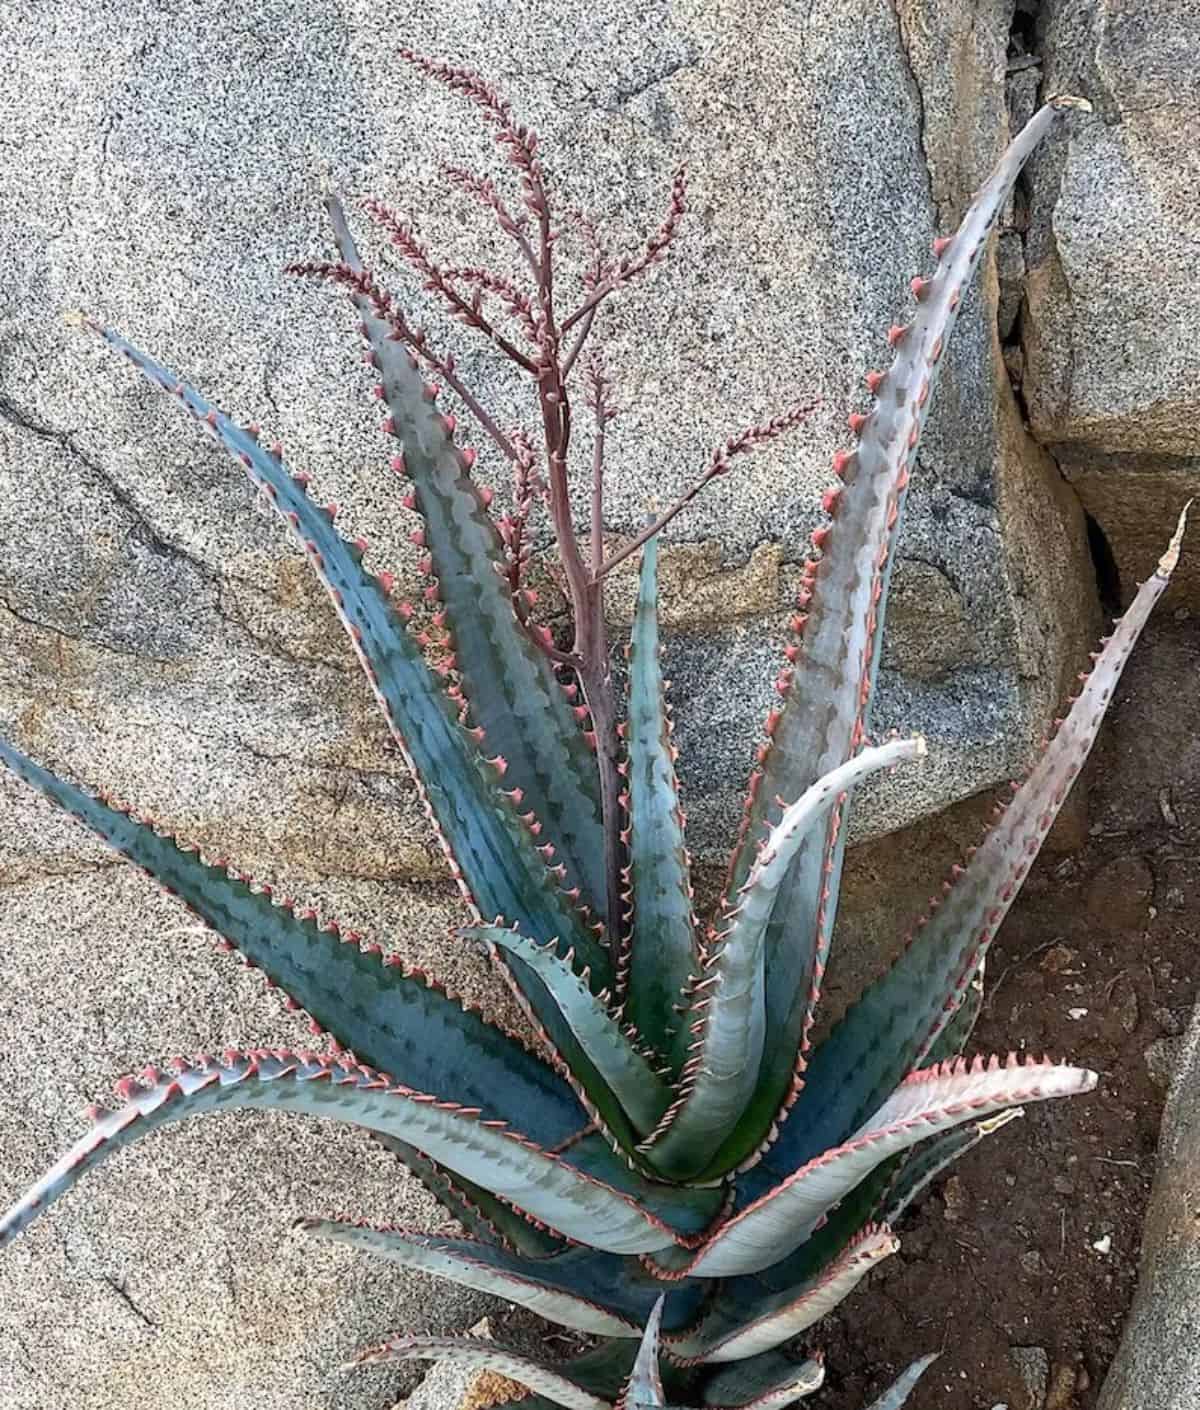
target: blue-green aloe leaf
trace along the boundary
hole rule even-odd
[[[306,1235],[346,1245],[514,1302],[548,1319],[592,1334],[636,1338],[663,1287],[633,1260],[585,1248],[571,1248],[548,1258],[524,1259],[476,1239],[432,1235],[424,1232],[319,1218],[302,1218],[294,1227]],[[665,1324],[669,1330],[679,1329],[692,1320],[706,1292],[701,1284],[682,1284],[668,1292]]]
[[[486,752],[507,760],[506,784],[522,790],[524,807],[536,814],[567,872],[566,885],[582,887],[582,897],[602,920],[607,903],[597,761],[545,654],[515,620],[500,537],[480,490],[470,475],[472,456],[458,448],[407,347],[395,337],[393,322],[363,289],[346,285],[361,320],[389,415],[387,430],[400,440],[403,453],[398,465],[424,523],[424,541],[449,629],[456,665],[476,725],[484,730]],[[329,202],[336,242],[345,267],[362,276],[363,264],[339,203],[332,197]]]
[[[398,1336],[359,1352],[346,1369],[414,1360],[445,1361],[472,1370],[487,1371],[516,1382],[563,1410],[612,1410],[612,1402],[579,1385],[551,1363],[526,1355],[494,1342],[465,1338],[421,1336]]]
[[[628,1381],[617,1406],[617,1410],[666,1410],[665,1392],[659,1365],[660,1331],[665,1297],[660,1295],[648,1317]]]
[[[810,1326],[841,1302],[879,1261],[895,1252],[900,1243],[886,1226],[867,1226],[810,1281],[774,1294],[763,1294],[749,1300],[730,1284],[720,1290],[692,1329],[665,1339],[672,1356],[686,1364],[736,1361],[778,1347]]]
[[[334,512],[311,502],[304,479],[291,475],[277,452],[263,448],[254,429],[239,426],[195,390],[113,330],[91,323],[87,324],[161,390],[166,392],[233,456],[291,526],[336,607],[393,734],[417,780],[460,876],[479,914],[487,919],[519,917],[541,941],[557,936],[564,951],[572,944],[601,980],[610,975],[608,952],[582,923],[550,873],[515,805],[502,788],[505,770],[484,758],[456,717],[456,710],[425,662],[419,646],[391,601],[387,583],[363,569],[363,547],[345,540],[334,527]]]
[[[0,1248],[98,1164],[157,1128],[196,1115],[247,1107],[283,1110],[332,1120],[404,1139],[464,1178],[483,1185],[559,1233],[611,1253],[637,1253],[668,1247],[675,1235],[653,1212],[651,1192],[643,1189],[637,1199],[584,1174],[500,1121],[486,1118],[482,1111],[412,1090],[385,1074],[347,1059],[274,1050],[254,1050],[247,1053],[227,1052],[220,1059],[176,1060],[165,1075],[149,1068],[139,1080],[127,1079],[117,1088],[124,1105],[116,1111],[100,1115],[89,1131],[0,1218]]]
[[[486,1189],[451,1173],[410,1144],[393,1137],[377,1134],[375,1140],[384,1148],[396,1156],[401,1162],[466,1231],[469,1236],[512,1251],[532,1260],[545,1259],[564,1251],[566,1245],[563,1240],[526,1218],[514,1207],[499,1199]]]
[[[824,1358],[819,1354],[798,1363],[779,1351],[769,1351],[727,1364],[704,1381],[703,1402],[704,1406],[727,1407],[731,1410],[780,1410],[817,1391],[824,1383]]]
[[[628,718],[624,727],[628,749],[627,782],[629,877],[632,911],[628,940],[628,972],[624,979],[624,1013],[644,1039],[665,1058],[672,1052],[672,1040],[683,1025],[681,1011],[686,991],[698,968],[689,862],[685,845],[684,822],[674,764],[675,754],[661,668],[657,600],[658,539],[652,537],[643,548],[638,593],[630,645]]]
[[[277,452],[264,450],[253,430],[239,427],[191,387],[112,330],[88,324],[153,383],[174,397],[245,469],[295,531],[339,613],[385,715],[451,855],[453,868],[481,919],[520,918],[528,933],[541,940],[556,940],[563,954],[573,948],[601,988],[612,983],[610,954],[584,922],[550,870],[509,792],[501,787],[505,761],[481,756],[391,603],[387,583],[363,570],[361,546],[347,542],[334,528],[332,511],[317,507],[307,496],[305,481],[289,474]],[[534,1018],[590,1100],[599,1119],[627,1149],[638,1139],[619,1105],[581,1050],[544,984],[516,959],[506,961]]]
[[[497,1343],[448,1338],[397,1337],[363,1352],[350,1364],[354,1366],[402,1360],[446,1358],[469,1368],[489,1370],[530,1387],[535,1397],[514,1402],[524,1410],[547,1404],[562,1410],[612,1410],[612,1403],[631,1368],[637,1344],[633,1339],[612,1339],[569,1361],[549,1363],[520,1355]]]
[[[478,1240],[432,1235],[418,1231],[307,1217],[298,1220],[293,1228],[308,1236],[361,1250],[416,1271],[425,1272],[517,1304],[546,1319],[592,1335],[637,1337],[640,1318],[621,1314],[620,1285],[614,1285],[623,1268],[622,1261],[610,1255],[598,1255],[589,1250],[571,1250],[555,1258],[534,1261],[515,1257]],[[598,1265],[606,1276],[594,1276]]]
[[[808,1239],[830,1210],[885,1160],[942,1131],[1023,1103],[1072,1095],[1092,1090],[1097,1080],[1095,1072],[1044,1061],[1018,1062],[1012,1054],[1007,1060],[976,1058],[971,1064],[961,1059],[912,1074],[849,1140],[817,1155],[728,1221],[704,1244],[686,1270],[694,1276],[717,1277],[756,1272],[778,1262]]]
[[[869,1406],[866,1410],[902,1410],[916,1384],[933,1363],[939,1359],[939,1353],[931,1353],[912,1363],[888,1389]]]
[[[560,958],[553,944],[538,945],[515,929],[498,926],[467,927],[462,934],[496,946],[521,960],[543,983],[554,998],[582,1051],[586,1054],[639,1133],[644,1135],[656,1125],[671,1101],[671,1090],[627,1031],[615,1019],[604,994],[594,995],[586,973],[576,972],[572,953]]]
[[[731,863],[728,894],[733,896],[749,876],[759,845],[770,829],[777,798],[791,799],[850,756],[869,726],[869,700],[877,671],[887,590],[910,477],[947,345],[966,290],[978,270],[991,229],[1029,156],[1063,112],[1087,105],[1080,100],[1055,99],[1040,110],[1007,149],[975,197],[954,237],[936,242],[937,268],[931,279],[913,281],[918,306],[913,321],[888,333],[896,357],[889,371],[867,378],[876,402],[868,414],[851,418],[859,442],[853,452],[834,457],[842,488],[826,498],[834,521],[814,536],[821,556],[804,575],[795,670],[783,673],[783,708],[772,714],[770,736],[752,785],[742,835]],[[726,1169],[742,1163],[769,1142],[772,1128],[797,1093],[836,911],[846,830],[845,804],[817,827],[798,855],[775,903],[766,939],[767,1000],[764,1060],[753,1103],[719,1157]]]
[[[360,1060],[416,1090],[450,1092],[495,1120],[511,1121],[541,1146],[567,1146],[561,1161],[586,1179],[615,1186],[663,1215],[685,1234],[695,1234],[707,1225],[720,1205],[720,1191],[676,1188],[648,1182],[612,1151],[605,1136],[579,1136],[589,1125],[584,1108],[563,1078],[536,1055],[421,975],[384,960],[376,947],[361,949],[353,933],[319,925],[314,914],[277,902],[226,865],[206,864],[195,849],[186,849],[150,824],[79,790],[0,741],[0,762],[91,828],[180,898],[308,1013],[316,1025],[334,1034]]]
[[[781,1178],[822,1151],[843,1142],[923,1059],[958,1013],[996,932],[1017,893],[1094,742],[1108,704],[1135,643],[1178,561],[1185,524],[1183,516],[1164,556],[1106,642],[1063,722],[991,831],[963,867],[955,868],[955,881],[892,967],[870,986],[815,1053],[809,1065],[805,1087],[782,1126],[777,1144],[765,1161],[764,1179]]]
[[[1024,1113],[1022,1107],[1012,1107],[984,1120],[951,1130],[915,1150],[899,1167],[880,1198],[874,1219],[894,1227],[912,1203],[952,1164],[987,1137]]]
[[[320,924],[315,914],[281,902],[265,888],[256,888],[230,866],[205,862],[196,848],[185,848],[150,823],[73,786],[0,740],[0,759],[18,776],[84,824],[164,886],[310,1016],[311,1020],[364,1062],[419,1090],[452,1093],[466,1105],[479,1105],[490,1117],[517,1121],[534,1141],[551,1147],[560,1144],[586,1123],[586,1113],[562,1077],[521,1044],[419,974],[384,959],[377,946],[363,950],[354,934]]]
[[[772,830],[734,906],[723,918],[722,927],[709,948],[688,1014],[696,1034],[683,1071],[678,1098],[652,1137],[641,1146],[656,1169],[674,1179],[689,1178],[703,1172],[706,1178],[727,1173],[711,1156],[753,1097],[764,1043],[766,998],[765,993],[764,940],[776,897],[793,861],[814,826],[860,778],[924,755],[925,741],[918,737],[865,749],[811,786],[785,810],[784,816]]]

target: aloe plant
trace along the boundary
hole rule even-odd
[[[336,1044],[322,1052],[259,1049],[183,1060],[127,1078],[86,1134],[0,1220],[5,1244],[100,1162],[163,1124],[230,1107],[271,1107],[365,1127],[419,1177],[463,1226],[461,1238],[306,1217],[297,1229],[498,1295],[601,1341],[568,1363],[537,1363],[492,1345],[403,1335],[362,1354],[365,1362],[446,1355],[512,1375],[535,1392],[521,1406],[611,1407],[631,1374],[623,1405],[784,1406],[820,1384],[820,1361],[796,1363],[783,1351],[898,1246],[891,1227],[912,1197],[952,1160],[1031,1102],[1090,1090],[1093,1072],[1040,1059],[961,1057],[978,1009],[985,953],[1090,747],[1131,648],[1178,557],[1183,526],[1103,648],[1043,754],[892,965],[814,1048],[812,1033],[834,923],[850,793],[864,777],[920,759],[923,739],[867,740],[887,590],[910,475],[947,340],[994,223],[1025,160],[1075,98],[1049,102],[1010,146],[952,237],[936,241],[934,274],[914,281],[915,318],[891,329],[892,367],[867,376],[874,407],[849,419],[856,446],[837,452],[792,631],[721,901],[707,925],[696,918],[657,626],[657,537],[702,487],[729,471],[732,460],[805,421],[803,404],[725,440],[692,490],[624,546],[606,555],[603,514],[604,431],[617,413],[606,368],[580,357],[604,300],[664,259],[687,204],[681,171],[663,224],[637,257],[612,258],[589,221],[576,221],[592,249],[580,304],[564,316],[553,270],[557,236],[536,137],[477,75],[405,54],[480,108],[517,175],[521,205],[513,210],[492,180],[452,167],[449,179],[483,203],[514,243],[527,280],[435,263],[410,225],[381,203],[367,204],[405,263],[461,323],[482,333],[533,385],[541,438],[500,427],[362,259],[339,201],[327,200],[338,258],[291,267],[344,289],[356,308],[382,405],[397,492],[420,517],[428,583],[420,609],[398,600],[389,574],[367,568],[367,545],[346,540],[281,455],[111,328],[81,318],[226,449],[292,528],[339,614],[445,850],[468,914],[461,941],[483,947],[525,1007],[537,1041],[508,1033],[426,977],[104,796],[85,792],[2,742],[0,759],[160,882]],[[547,507],[573,618],[567,637],[539,623],[527,577],[535,512]],[[601,597],[607,573],[641,551],[625,707],[618,705]],[[428,374],[453,390],[515,476],[511,506],[501,515]],[[579,380],[595,423],[589,542],[577,533],[569,495],[571,412]],[[918,1363],[878,1404],[896,1410],[925,1363]]]

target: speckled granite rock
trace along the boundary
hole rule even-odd
[[[1031,266],[1023,341],[1026,357],[1024,391],[1036,436],[1049,446],[1079,498],[1109,540],[1124,599],[1129,600],[1186,498],[1200,492],[1200,361],[1195,332],[1200,316],[1200,286],[1194,274],[1200,245],[1197,192],[1200,187],[1200,7],[1195,0],[1150,0],[1133,7],[1107,0],[1052,0],[1043,6],[1047,88],[1085,91],[1096,107],[1096,120],[1058,151],[1058,178],[1036,188],[1028,246]],[[1193,553],[1179,568],[1168,601],[1200,611],[1200,561]]]
[[[1164,1119],[1155,1183],[1143,1235],[1138,1287],[1122,1343],[1101,1393],[1098,1410],[1191,1410],[1200,1400],[1200,1144],[1200,1013],[1198,1009],[1179,1054]]]

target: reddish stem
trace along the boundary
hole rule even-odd
[[[593,581],[598,583],[605,575],[632,555],[676,517],[712,480],[728,472],[733,457],[763,446],[806,420],[820,403],[819,399],[808,403],[797,403],[780,415],[750,427],[729,438],[712,452],[709,465],[696,482],[664,513],[630,543],[605,561],[598,572],[594,572]]]

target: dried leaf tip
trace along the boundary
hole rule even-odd
[[[1093,112],[1093,106],[1090,101],[1080,96],[1065,94],[1055,94],[1048,98],[1049,105],[1057,109],[1073,109],[1088,113]]]
[[[1179,560],[1189,512],[1195,500],[1189,500],[1181,511],[1175,531],[1164,554],[1160,559],[1156,571],[1157,576],[1166,579],[1170,577]]]
[[[1006,1109],[991,1117],[977,1123],[975,1128],[981,1136],[989,1136],[1013,1120],[1024,1116],[1024,1107],[1017,1106]]]

